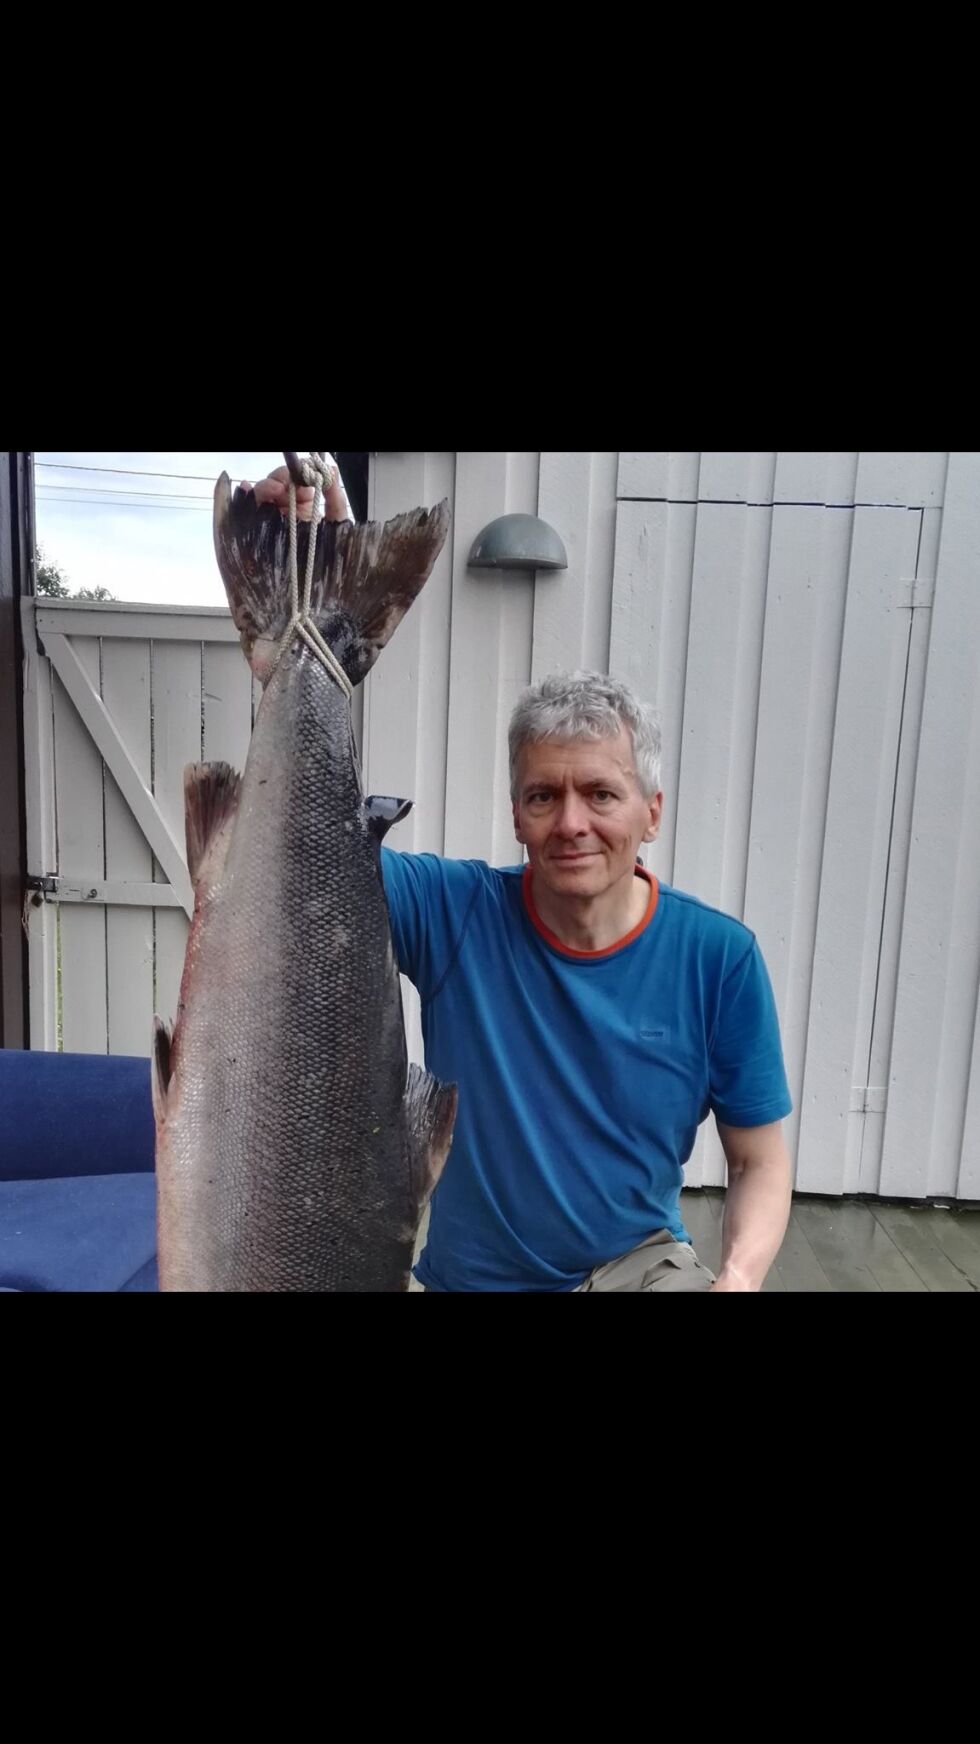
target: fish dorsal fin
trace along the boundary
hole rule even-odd
[[[409,1066],[405,1097],[409,1151],[410,1185],[415,1207],[420,1215],[440,1177],[451,1147],[458,1097],[456,1085],[443,1085],[422,1067],[414,1063]]]
[[[391,827],[408,815],[412,808],[413,800],[385,796],[373,795],[364,800],[364,810],[370,834],[379,846]]]
[[[445,541],[451,519],[447,501],[430,510],[418,509],[395,517],[384,524],[322,521],[317,528],[310,608],[314,622],[354,685],[362,680],[428,578]],[[289,623],[291,611],[287,519],[276,505],[257,503],[254,492],[232,487],[225,473],[216,484],[214,500],[214,539],[216,555],[234,621],[255,674],[265,684],[276,664],[273,655]],[[310,523],[297,523],[297,571],[304,578],[311,531]]]
[[[242,777],[226,762],[187,765],[184,774],[185,823],[187,862],[192,883],[197,886],[206,873],[208,881],[213,881],[220,869],[219,860],[223,861],[225,842],[219,850],[218,841],[224,826],[232,821],[237,809]]]

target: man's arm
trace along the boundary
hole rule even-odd
[[[723,1226],[722,1265],[713,1289],[719,1291],[759,1291],[782,1242],[790,1215],[792,1175],[790,1160],[779,1121],[756,1127],[736,1127],[716,1122],[728,1165],[728,1186]]]

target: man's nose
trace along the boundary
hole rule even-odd
[[[559,833],[568,836],[574,836],[587,833],[590,826],[587,806],[581,796],[575,793],[565,794],[562,800],[556,827]]]

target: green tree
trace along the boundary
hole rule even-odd
[[[45,558],[43,551],[39,546],[37,552],[36,577],[36,591],[38,595],[61,599],[68,598],[97,601],[109,601],[115,597],[109,590],[100,585],[93,589],[81,588],[73,592],[63,571],[58,564]]]
[[[36,590],[37,594],[55,598],[65,598],[70,596],[70,589],[67,579],[60,567],[56,563],[48,561],[39,546],[37,553],[36,578]]]

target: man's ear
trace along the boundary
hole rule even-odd
[[[642,841],[649,842],[655,840],[659,832],[662,817],[663,797],[662,792],[658,792],[650,801],[650,823],[643,836]]]

